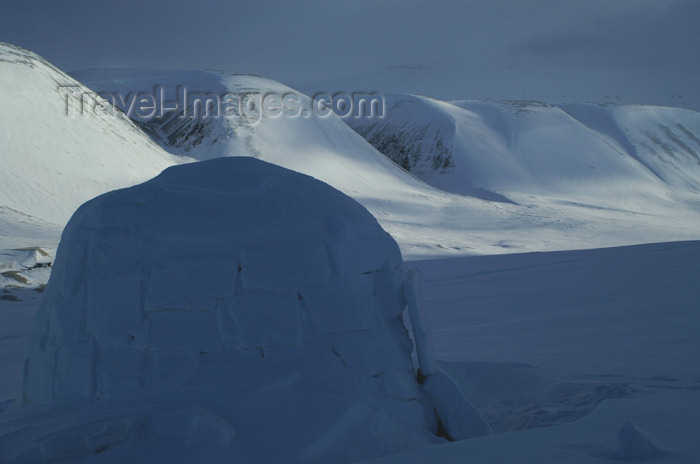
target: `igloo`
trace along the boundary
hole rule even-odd
[[[401,254],[395,242],[360,204],[329,186],[310,177],[251,158],[234,157],[172,167],[145,184],[105,194],[80,207],[64,230],[49,284],[33,330],[25,369],[24,404],[74,408],[123,407],[142,418],[117,427],[122,441],[139,427],[139,436],[167,438],[188,446],[220,449],[225,456],[258,462],[348,462],[435,442],[439,423],[455,438],[486,433],[488,428],[434,363],[425,326],[419,319],[420,303],[412,278],[403,272]],[[418,341],[419,367],[412,356],[412,337]]]

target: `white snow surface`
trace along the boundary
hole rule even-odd
[[[447,436],[460,439],[489,434],[490,430],[445,373],[434,371],[425,380],[425,393],[414,375],[411,338],[401,319],[408,297],[398,246],[359,203],[313,178],[251,158],[229,157],[169,168],[146,184],[105,194],[80,207],[64,230],[54,269],[37,316],[24,369],[23,416],[56,414],[66,408],[78,415],[101,405],[120,417],[95,431],[92,416],[74,422],[67,442],[54,449],[53,436],[23,436],[3,457],[19,463],[40,453],[42,459],[88,458],[127,439],[135,441],[113,456],[130,456],[129,462],[150,462],[149,440],[182,442],[190,454],[207,447],[212,456],[236,456],[237,462],[315,462],[332,458],[334,462],[349,462],[438,442],[438,418]],[[445,392],[456,411],[442,406]],[[422,322],[414,319],[411,330],[420,331]],[[153,411],[156,406],[176,411]],[[145,439],[138,427],[147,427]],[[170,462],[189,462],[187,457]]]
[[[698,113],[661,107],[573,105],[554,107],[533,102],[442,102],[424,97],[385,95],[387,107],[384,119],[323,117],[311,114],[292,116],[263,114],[249,120],[235,117],[203,118],[165,117],[142,126],[171,154],[167,154],[126,117],[108,114],[66,117],[64,96],[57,91],[58,83],[78,84],[32,53],[4,44],[3,101],[11,102],[12,111],[4,114],[2,158],[7,168],[0,173],[4,207],[0,207],[0,250],[31,247],[55,248],[64,223],[78,205],[99,193],[144,181],[171,164],[223,156],[252,156],[316,177],[361,202],[399,244],[408,259],[597,247],[652,242],[697,239],[700,228],[697,151]],[[168,104],[175,100],[178,86],[211,94],[296,95],[304,109],[311,105],[310,98],[276,82],[260,77],[210,71],[88,70],[73,73],[97,92],[115,92],[127,99],[140,90],[154,95],[156,85],[163,86]],[[345,124],[373,124],[377,121],[393,134],[397,125],[411,135],[401,143],[420,142],[423,167],[412,176],[390,161]],[[3,285],[19,286],[45,282],[44,275],[28,268],[12,268]],[[439,139],[450,152],[455,167],[433,173],[428,156]]]
[[[403,266],[420,268],[438,364],[455,379],[460,390],[479,410],[496,433],[492,436],[429,446],[372,461],[378,463],[463,463],[506,464],[645,462],[676,464],[696,464],[700,459],[697,432],[700,427],[700,349],[699,276],[700,242],[677,242],[604,249],[469,257],[408,263]],[[203,411],[202,404],[183,409],[171,405],[154,406],[148,416],[154,420],[141,423],[131,404],[120,410],[97,405],[81,414],[31,415],[32,427],[17,417],[21,370],[30,323],[41,294],[27,290],[14,290],[0,301],[0,350],[5,374],[0,379],[0,409],[13,405],[0,414],[0,457],[23,441],[43,439],[44,452],[77,444],[84,447],[86,438],[97,449],[113,443],[97,455],[96,462],[124,462],[132,456],[118,451],[137,445],[128,431],[138,429],[153,434],[142,442],[154,460],[204,460],[216,455],[210,451],[242,431],[222,426],[218,417]],[[204,441],[213,445],[190,449],[184,441],[174,444],[166,438],[176,432],[190,436],[189,443]],[[93,424],[89,434],[78,434],[73,421]],[[77,456],[67,462],[91,462]],[[341,462],[332,457],[322,462]],[[273,410],[275,417],[285,410]]]
[[[84,86],[35,54],[9,44],[0,44],[0,98],[3,108],[0,118],[0,130],[2,165],[0,172],[2,189],[0,212],[3,218],[10,212],[19,212],[26,215],[25,222],[49,223],[61,229],[78,206],[89,199],[106,191],[142,182],[156,175],[165,168],[182,160],[163,152],[128,118],[119,113],[96,116],[88,110],[83,115],[66,114],[65,88],[73,87],[88,91]]]
[[[411,171],[430,184],[443,190],[495,200],[523,202],[523,195],[537,195],[588,203],[601,207],[643,209],[650,206],[657,209],[674,200],[696,207],[700,190],[700,113],[683,109],[634,105],[611,106],[571,104],[560,107],[532,101],[458,101],[449,103],[415,95],[387,95],[386,118],[347,118],[348,123],[378,148],[401,164],[401,160],[409,165]]]
[[[18,248],[39,247],[50,252],[56,247],[62,229],[76,208],[89,199],[107,191],[140,183],[158,174],[166,167],[187,161],[186,157],[175,157],[163,151],[128,118],[120,113],[96,115],[92,112],[66,114],[65,89],[88,89],[34,53],[12,45],[0,43],[0,195],[0,271],[13,273],[0,277],[0,287],[45,284],[47,276],[26,267],[12,265]]]
[[[446,102],[409,95],[383,95],[387,103],[384,117],[342,118],[332,115],[271,116],[263,112],[249,124],[236,117],[152,120],[145,125],[167,151],[200,159],[222,156],[252,156],[319,178],[359,201],[399,243],[405,259],[584,248],[700,238],[700,166],[696,158],[699,150],[700,116],[696,112],[670,108],[633,106],[589,106],[560,108],[535,102]],[[109,92],[142,91],[152,93],[157,84],[173,99],[179,85],[200,93],[297,95],[303,108],[311,108],[310,98],[284,85],[261,77],[211,71],[84,70],[73,74],[96,90]],[[410,143],[417,136],[425,163],[422,172],[406,173],[346,125],[405,130]],[[433,173],[426,155],[439,139],[451,153],[456,168]]]
[[[700,428],[700,305],[699,242],[676,242],[603,249],[456,258],[407,263],[422,270],[424,294],[431,319],[436,357],[497,433],[493,436],[428,447],[371,461],[375,463],[524,463],[572,463],[641,462],[694,464],[700,461],[697,433]]]

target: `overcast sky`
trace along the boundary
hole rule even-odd
[[[360,84],[379,88],[363,90],[406,91],[430,94],[442,98],[469,98],[531,96],[620,95],[625,99],[651,100],[681,95],[692,106],[699,101],[697,79],[700,67],[700,0],[593,0],[383,1],[379,0],[333,1],[247,1],[200,0],[196,1],[3,0],[0,18],[0,40],[22,46],[40,54],[64,70],[99,67],[180,68],[209,68],[263,75],[306,90],[316,86]]]

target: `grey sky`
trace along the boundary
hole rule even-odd
[[[185,68],[210,68],[263,75],[306,90],[316,85],[363,85],[386,91],[410,91],[445,98],[470,98],[532,96],[617,94],[632,98],[653,100],[681,93],[691,107],[700,102],[696,82],[700,64],[700,2],[692,0],[599,0],[383,1],[379,0],[333,1],[194,1],[4,0],[0,22],[0,39],[33,50],[65,70],[95,67]]]

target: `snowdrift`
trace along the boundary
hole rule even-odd
[[[184,457],[172,456],[172,462],[186,462],[194,457],[235,458],[236,462],[349,462],[437,442],[438,420],[447,438],[462,439],[491,433],[487,425],[449,379],[432,364],[428,330],[420,318],[422,302],[414,275],[407,285],[398,246],[361,205],[320,181],[252,158],[222,158],[170,168],[148,183],[102,195],[79,208],[65,229],[50,282],[37,317],[25,366],[23,404],[81,411],[84,417],[74,422],[67,438],[50,434],[20,441],[26,449],[13,456],[18,462],[40,449],[43,460],[100,455],[128,456],[130,462],[149,462],[151,445],[165,443],[185,451]],[[421,364],[414,367],[411,338],[402,318],[409,316]],[[92,408],[103,414],[106,407],[115,416],[96,430]],[[426,389],[416,381],[414,369],[419,368]],[[67,445],[51,448],[60,439]]]

